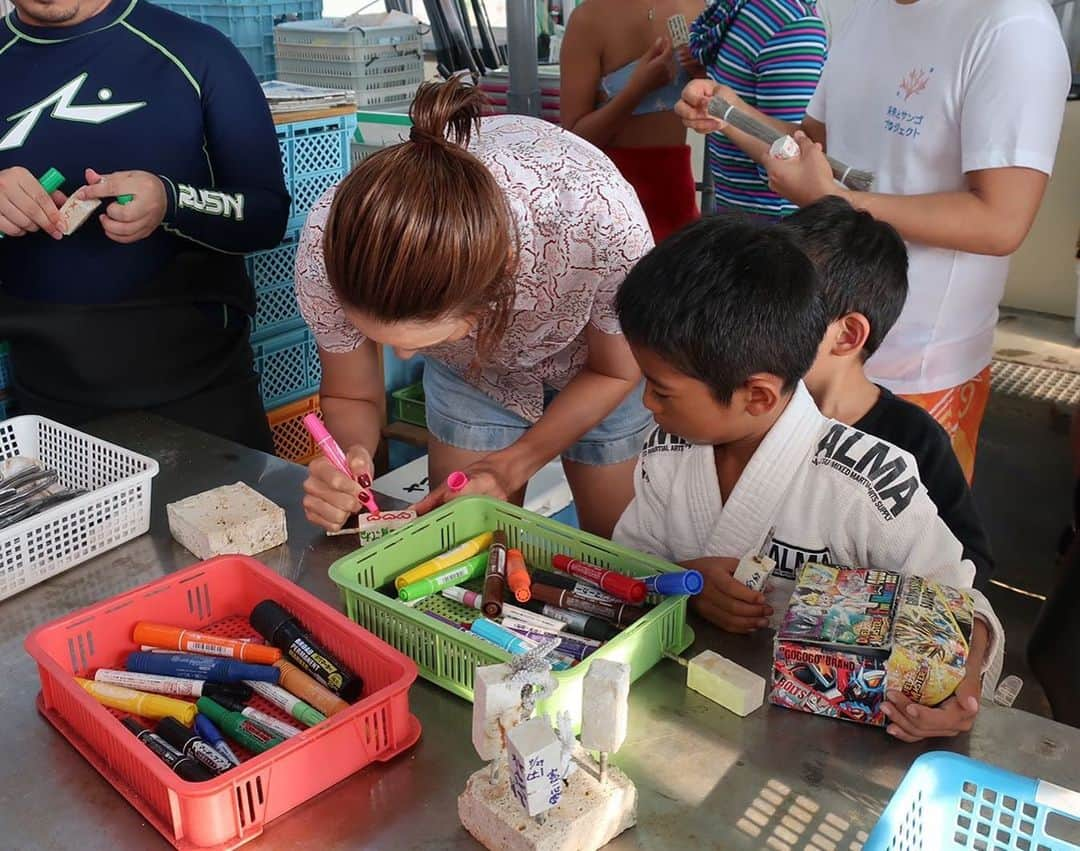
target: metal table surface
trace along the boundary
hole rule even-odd
[[[629,739],[613,760],[635,780],[639,793],[638,826],[612,843],[612,849],[779,848],[847,849],[870,829],[912,760],[930,747],[944,747],[1080,790],[1080,731],[1022,712],[986,705],[969,737],[915,747],[889,739],[882,731],[765,707],[742,720],[685,687],[685,669],[666,660],[638,681],[631,689]],[[98,423],[93,433],[158,459],[162,470],[154,482],[151,533],[0,604],[0,718],[4,727],[0,779],[0,849],[133,849],[169,847],[36,711],[37,672],[21,643],[32,627],[190,564],[195,559],[169,537],[165,504],[221,484],[244,480],[288,511],[289,544],[259,556],[262,561],[322,599],[340,605],[338,591],[326,575],[328,566],[351,548],[346,539],[328,539],[304,520],[299,498],[305,471],[300,467],[155,418],[127,415]],[[470,744],[470,704],[419,679],[411,692],[411,707],[425,731],[416,748],[389,763],[372,765],[270,825],[252,847],[307,849],[472,849],[478,847],[458,823],[455,802],[469,774],[481,766]],[[723,635],[697,621],[695,651],[710,647],[762,673],[768,670],[771,643],[765,635],[743,638]]]

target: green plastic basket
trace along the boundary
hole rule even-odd
[[[562,553],[625,574],[641,577],[679,569],[675,566],[509,504],[485,497],[466,497],[451,502],[381,540],[341,559],[330,567],[329,577],[341,588],[348,617],[417,662],[421,676],[462,697],[472,701],[475,667],[508,661],[511,655],[484,641],[442,623],[376,589],[386,586],[401,572],[482,533],[499,529],[506,533],[509,546],[520,549],[531,566],[548,566],[552,555]],[[660,660],[665,652],[680,653],[693,643],[693,633],[686,623],[686,596],[665,597],[660,604],[572,669],[553,673],[560,686],[552,696],[538,704],[537,712],[552,715],[565,710],[580,724],[582,680],[592,659],[600,658],[630,663],[632,680],[636,680]],[[430,598],[433,610],[460,621],[475,619],[477,612],[441,596]]]
[[[426,416],[425,397],[422,382],[417,382],[392,392],[391,396],[394,401],[394,415],[396,420],[408,423],[426,429]]]

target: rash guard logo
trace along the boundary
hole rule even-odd
[[[48,112],[50,117],[59,120],[98,125],[145,107],[146,102],[110,104],[77,105],[73,104],[89,74],[83,73],[35,104],[8,117],[6,121],[15,123],[0,140],[0,151],[16,149],[24,144],[41,118]],[[97,92],[98,101],[105,102],[111,99],[112,91],[103,88]]]
[[[244,220],[244,195],[239,193],[232,195],[216,190],[200,189],[180,183],[179,188],[178,206],[183,209],[188,209],[208,215],[234,219],[239,222]]]

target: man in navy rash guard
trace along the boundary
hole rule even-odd
[[[247,337],[255,297],[243,264],[244,253],[275,246],[283,235],[290,205],[271,117],[259,85],[241,55],[220,32],[140,0],[14,0],[15,9],[0,26],[0,162],[0,339],[11,339],[16,397],[23,413],[38,413],[74,425],[116,411],[147,410],[260,449],[272,449]],[[79,196],[102,199],[102,205],[74,235],[58,238],[57,207],[84,184]],[[48,197],[36,180],[52,166],[67,178],[60,192]],[[123,194],[135,196],[127,205],[115,202]]]

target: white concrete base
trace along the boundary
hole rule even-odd
[[[570,775],[560,803],[546,812],[543,825],[528,817],[509,789],[509,773],[504,766],[498,784],[490,784],[490,770],[487,766],[472,775],[458,801],[458,813],[463,826],[483,845],[492,851],[596,851],[636,824],[637,791],[631,780],[617,768],[609,764],[606,781],[603,786],[599,783],[596,763],[580,748],[573,758],[579,768]]]
[[[287,539],[286,517],[283,509],[244,483],[236,483],[211,490],[168,505],[167,512],[170,530],[175,540],[199,558],[206,559],[225,554],[255,555],[284,543]]]

